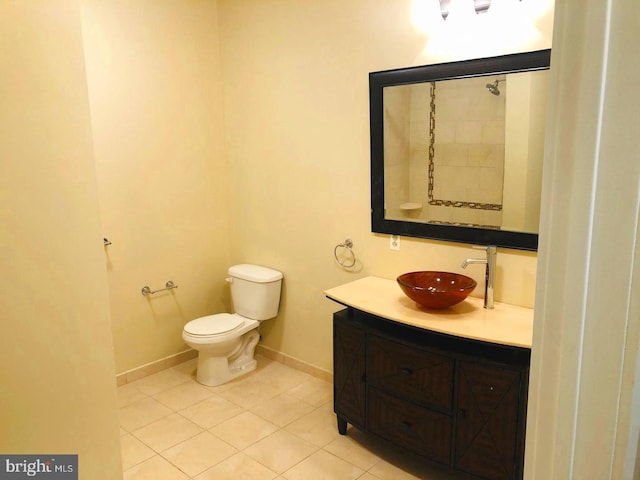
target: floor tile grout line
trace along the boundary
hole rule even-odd
[[[205,429],[202,431],[197,433],[192,436],[177,443],[159,452],[142,440],[134,436],[139,441],[145,445],[145,446],[153,451],[154,455],[135,464],[135,466],[147,461],[156,456],[160,457],[169,463],[189,477],[189,480],[196,477],[191,476],[178,465],[162,454],[164,453],[180,444],[190,440],[199,435],[206,432],[214,435],[216,439],[220,440],[234,449],[236,451],[231,455],[223,459],[199,472],[196,476],[201,475],[205,471],[225,461],[232,456],[242,452],[241,450],[226,442],[212,433]],[[131,465],[127,470],[134,467]]]
[[[163,459],[185,474],[189,478],[196,478],[189,475],[177,465],[163,455],[164,452],[205,432],[209,433],[235,450],[233,455],[240,454],[247,456],[270,471],[279,478],[284,478],[283,475],[289,470],[318,452],[323,451],[328,454],[334,455],[322,446],[311,444],[314,450],[283,472],[279,474],[275,472],[258,460],[251,456],[245,451],[262,439],[255,441],[240,448],[236,447],[217,435],[212,431],[215,427],[238,416],[248,412],[260,418],[277,429],[269,435],[284,431],[306,442],[306,440],[293,432],[288,432],[287,427],[304,417],[325,408],[330,401],[326,401],[319,404],[315,404],[305,400],[304,395],[296,395],[289,392],[315,380],[313,376],[306,377],[301,381],[286,387],[280,387],[277,392],[264,399],[254,405],[248,406],[240,405],[219,394],[230,389],[219,392],[214,392],[210,395],[188,405],[175,408],[161,401],[157,396],[171,388],[176,388],[195,380],[192,375],[182,382],[164,386],[157,386],[158,390],[152,393],[140,390],[139,386],[134,386],[135,390],[145,398],[150,398],[166,408],[170,413],[136,428],[130,430],[121,426],[124,433],[123,436],[128,434],[150,450],[154,454],[149,458],[128,466],[128,470],[156,456]],[[177,414],[182,418],[196,425],[200,431],[183,440],[161,451],[156,450],[132,432],[141,429],[173,414]],[[185,416],[182,412],[196,405],[217,396],[244,410],[235,415],[208,427],[201,425]],[[264,402],[285,394],[307,406],[309,411],[294,418],[281,425],[275,424],[268,416],[254,410]],[[196,476],[230,458],[226,457],[215,464],[200,472]],[[120,406],[123,408],[136,402],[134,401]],[[135,381],[124,386],[135,385]],[[242,388],[240,384],[232,388]],[[258,375],[254,380],[261,381]]]

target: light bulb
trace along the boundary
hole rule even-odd
[[[416,30],[422,33],[429,34],[433,33],[433,31],[441,26],[444,20],[441,13],[439,0],[414,0],[412,10],[412,22]]]
[[[475,9],[475,5],[474,0],[451,0],[449,14],[447,18],[447,22],[468,22],[475,18],[476,14]]]
[[[495,16],[499,16],[505,19],[514,14],[516,8],[520,2],[517,0],[492,0],[489,8],[488,13]]]

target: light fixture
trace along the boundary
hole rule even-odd
[[[495,10],[508,8],[508,4],[522,1],[520,0],[438,0],[440,4],[440,11],[443,19],[447,19],[450,14],[455,12],[456,9],[461,7],[457,4],[464,3],[464,8],[467,9],[467,3],[473,3],[473,8],[476,14],[480,14],[485,13],[491,9]],[[492,2],[500,4],[499,6],[492,6]]]
[[[446,20],[450,13],[455,13],[457,9],[461,8],[460,4],[464,4],[463,8],[467,9],[467,4],[473,4],[473,8],[476,14],[484,13],[490,8],[492,0],[439,0],[440,4],[441,15]]]
[[[502,55],[526,49],[549,48],[543,39],[539,24],[548,29],[549,11],[552,15],[555,0],[413,0],[412,20],[415,30],[426,37],[426,45],[419,55],[420,61],[427,62],[446,61]]]
[[[507,17],[511,15],[515,12],[516,5],[516,1],[512,0],[493,0],[490,6],[489,13],[493,15],[498,15],[503,17]]]
[[[451,4],[447,18],[448,23],[453,22],[460,24],[466,25],[473,21],[476,15],[474,8],[474,0],[456,0]]]

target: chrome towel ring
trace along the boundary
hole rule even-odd
[[[353,243],[351,239],[347,238],[343,243],[337,245],[334,249],[334,256],[337,262],[344,268],[350,268],[354,266],[356,262],[355,254],[352,249]],[[339,249],[344,249],[341,256],[339,254]],[[344,258],[345,255],[351,258]]]

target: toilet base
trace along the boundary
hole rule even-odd
[[[209,386],[218,386],[250,372],[256,369],[258,363],[254,358],[254,351],[259,339],[259,334],[256,328],[244,335],[240,344],[230,356],[215,356],[203,351],[199,351],[196,379],[199,383]]]

